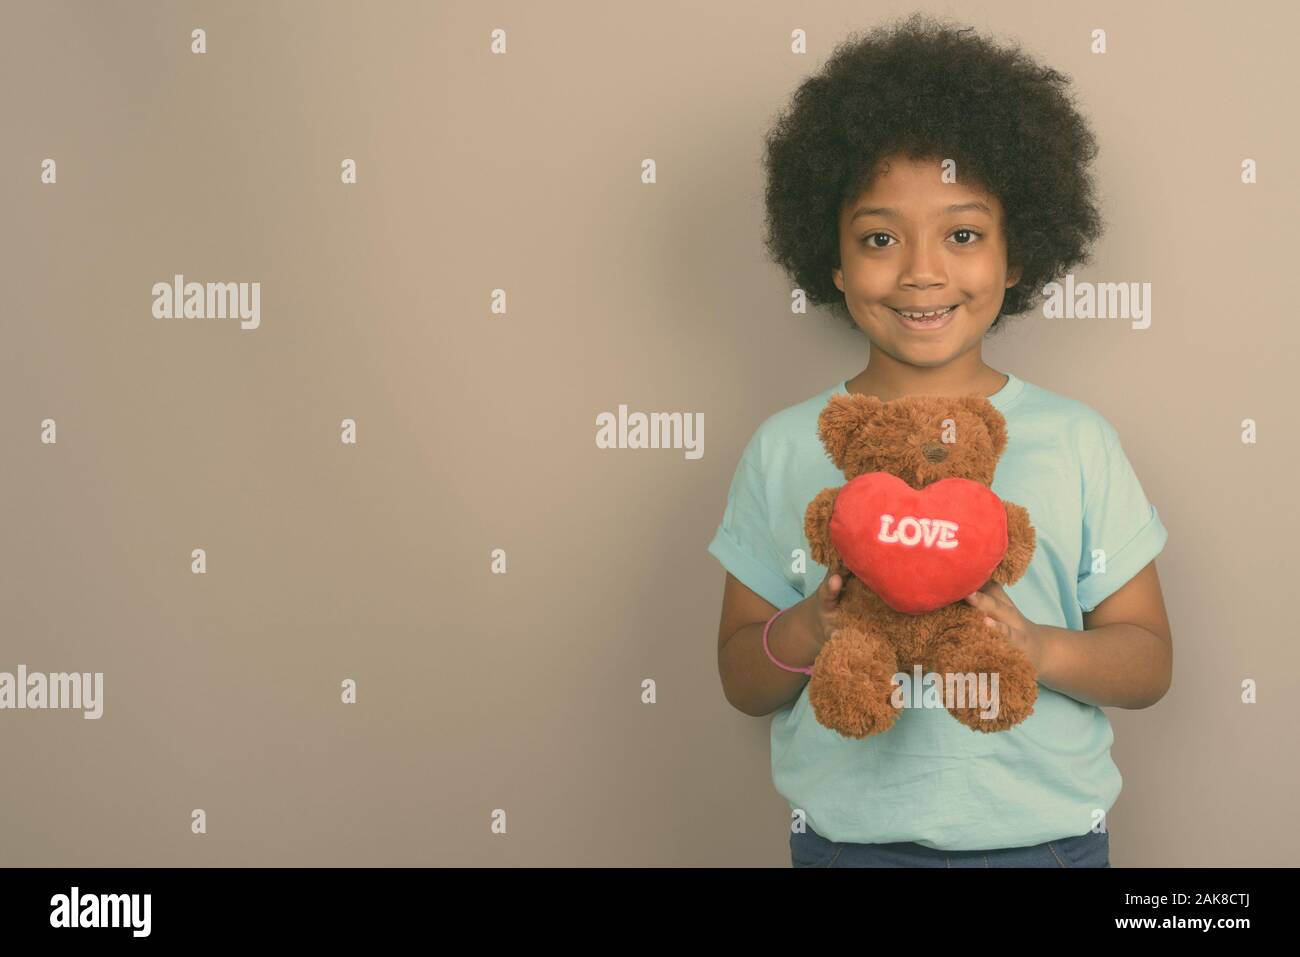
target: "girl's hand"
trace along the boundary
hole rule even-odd
[[[984,623],[996,631],[1007,641],[1023,650],[1036,671],[1041,675],[1047,658],[1048,644],[1046,636],[1042,629],[1025,618],[1000,584],[990,580],[978,591],[966,596],[965,601],[985,614]]]
[[[818,649],[826,642],[838,626],[839,620],[839,601],[845,586],[851,574],[841,561],[836,567],[829,569],[817,591],[802,601],[805,627],[814,640]]]

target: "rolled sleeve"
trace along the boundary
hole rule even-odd
[[[1090,612],[1129,581],[1162,551],[1168,538],[1168,532],[1154,506],[1149,502],[1113,427],[1103,421],[1103,453],[1090,481],[1083,517],[1083,542],[1077,586],[1077,599],[1082,612]],[[1099,552],[1104,569],[1093,570],[1095,552]]]
[[[782,570],[785,565],[784,554],[774,538],[761,472],[750,462],[747,456],[742,456],[732,480],[722,521],[708,547],[708,551],[738,580],[752,591],[777,608],[786,608],[802,600],[803,596],[785,577]]]

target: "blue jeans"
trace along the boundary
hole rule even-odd
[[[944,851],[909,842],[870,844],[829,841],[806,825],[806,833],[791,832],[790,844],[793,867],[1027,867],[1100,868],[1109,867],[1109,832],[1092,832],[1031,846],[969,851]]]

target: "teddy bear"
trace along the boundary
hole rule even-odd
[[[1005,417],[983,396],[904,396],[888,401],[861,394],[834,394],[819,415],[818,432],[827,455],[844,474],[846,485],[822,490],[808,505],[803,526],[813,559],[833,573],[843,561],[847,569],[830,634],[814,661],[808,686],[809,701],[820,724],[852,739],[888,732],[909,700],[897,693],[905,675],[924,673],[940,676],[939,699],[954,718],[976,732],[1006,731],[1032,714],[1037,695],[1037,674],[1027,655],[984,622],[984,613],[962,599],[991,579],[1004,586],[1016,583],[1026,571],[1035,550],[1035,533],[1026,508],[1000,499],[989,487],[1007,441]],[[997,707],[991,710],[969,696],[941,695],[945,687],[981,674],[987,685],[996,675]]]

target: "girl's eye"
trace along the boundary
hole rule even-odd
[[[871,241],[876,237],[883,237],[886,239],[893,239],[887,234],[879,232],[870,234],[862,238],[862,244],[874,249],[879,249],[888,248],[888,245],[881,245]],[[957,245],[969,245],[973,244],[975,238],[982,236],[980,232],[970,229],[959,229],[954,231],[952,235],[964,234],[973,237],[968,241],[962,242],[958,242]]]

